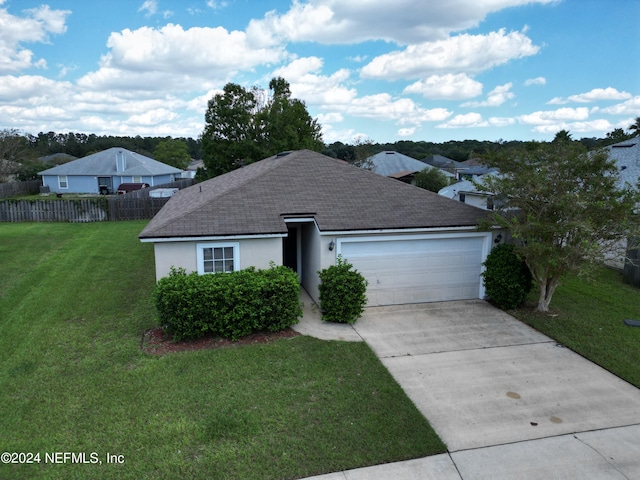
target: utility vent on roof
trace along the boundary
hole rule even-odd
[[[276,153],[276,157],[283,157],[288,155],[293,152],[289,151],[284,151],[282,152],[281,152],[277,154]]]
[[[126,169],[126,158],[123,152],[119,150],[116,154],[116,171],[119,172],[124,172]]]

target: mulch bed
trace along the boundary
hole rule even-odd
[[[175,341],[168,335],[164,331],[161,327],[144,331],[142,336],[141,347],[146,353],[162,355],[168,353],[230,347],[242,345],[261,344],[269,343],[275,340],[299,336],[301,334],[289,328],[279,332],[259,332],[243,337],[236,341],[232,341],[221,337],[207,336],[193,340]]]

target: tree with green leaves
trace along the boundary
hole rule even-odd
[[[184,141],[175,139],[168,138],[168,139],[161,141],[154,150],[154,159],[165,164],[184,170],[188,167],[191,160],[188,150],[188,146]]]
[[[608,253],[616,251],[621,241],[637,235],[640,228],[639,215],[635,213],[640,201],[640,186],[620,185],[617,166],[604,150],[588,152],[577,142],[569,141],[565,138],[549,143],[532,143],[519,150],[501,151],[494,155],[489,163],[500,170],[500,175],[488,176],[478,189],[494,193],[500,207],[493,212],[490,223],[510,230],[519,254],[525,261],[530,270],[539,293],[537,311],[547,312],[554,293],[563,276],[572,273],[588,273],[589,267],[602,261]]]
[[[20,179],[27,177],[32,178],[38,178],[34,174],[38,172],[38,167],[32,167],[35,159],[35,152],[29,150],[29,143],[27,138],[21,134],[19,130],[15,129],[5,129],[0,131],[0,182],[15,175]],[[35,168],[36,172],[32,172]]]
[[[271,96],[265,107],[258,116],[260,124],[263,128],[262,135],[263,145],[262,158],[270,156],[286,150],[293,150],[308,149],[320,152],[324,147],[320,130],[321,128],[317,121],[310,116],[303,101],[291,97],[290,86],[283,77],[272,78],[269,84]]]
[[[216,94],[208,103],[208,107],[205,117],[205,127],[202,134],[203,160],[209,176],[213,177],[230,171],[256,159],[258,150],[256,143],[258,129],[255,122],[255,115],[258,105],[258,100],[254,92],[236,84],[228,83],[223,89],[222,93]]]
[[[278,77],[271,80],[269,85],[271,96],[256,87],[248,90],[239,85],[230,83],[225,86],[222,93],[217,94],[209,101],[205,119],[205,126],[202,136],[203,160],[209,176],[216,176],[283,151],[289,150],[308,149],[320,152],[324,147],[319,124],[309,114],[304,103],[300,100],[291,98],[290,85],[282,78]]]
[[[433,167],[427,167],[416,174],[415,181],[415,186],[437,193],[440,190],[450,184],[449,180],[443,172],[437,168]]]
[[[636,117],[636,118],[633,124],[629,126],[629,130],[632,137],[639,136],[640,136],[640,117]]]
[[[573,141],[572,137],[569,131],[567,130],[561,130],[556,133],[553,142],[569,142]]]
[[[625,133],[623,129],[618,128],[606,134],[606,139],[604,144],[607,145],[618,143],[632,138],[632,135]]]

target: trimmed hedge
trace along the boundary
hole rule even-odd
[[[531,274],[526,264],[517,254],[514,246],[509,244],[501,244],[492,249],[483,265],[487,268],[482,274],[487,295],[490,302],[502,309],[511,309],[519,307],[525,300],[533,285]]]
[[[326,321],[353,324],[362,314],[367,301],[366,293],[367,281],[352,265],[338,256],[336,265],[331,266],[318,272],[321,282],[319,286],[319,294],[323,319]]]
[[[175,340],[195,338],[208,334],[217,335],[234,340],[257,331],[281,331],[297,323],[302,314],[299,298],[300,290],[297,274],[287,267],[272,265],[271,269],[257,270],[253,267],[244,270],[228,273],[200,275],[196,272],[188,274],[182,269],[172,269],[170,275],[161,279],[157,284],[154,297],[161,324]]]

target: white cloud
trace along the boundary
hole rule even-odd
[[[503,128],[514,124],[516,119],[501,117],[492,117],[485,120],[482,115],[476,112],[469,112],[471,113],[457,115],[448,122],[437,126],[437,128],[484,128],[488,127],[495,128]]]
[[[303,57],[295,60],[273,72],[273,76],[280,76],[286,79],[290,84],[292,97],[302,99],[309,105],[316,105],[330,108],[335,105],[345,105],[352,101],[357,95],[356,90],[343,85],[349,80],[350,72],[346,69],[341,69],[329,76],[321,75],[321,71],[324,63],[320,57]]]
[[[616,89],[611,87],[604,88],[606,89],[597,88],[585,93],[570,96],[566,98],[558,97],[553,98],[552,100],[547,103],[552,104],[583,103],[590,103],[596,101],[619,100],[624,100],[633,97],[629,92],[621,92]]]
[[[47,4],[36,8],[24,10],[22,17],[10,14],[6,8],[0,8],[0,74],[15,73],[31,67],[46,68],[46,61],[42,59],[35,59],[32,51],[21,46],[25,43],[49,43],[49,34],[62,34],[67,30],[66,19],[71,12],[67,10],[52,10]]]
[[[344,120],[344,116],[340,113],[334,112],[324,113],[319,114],[317,118],[319,123],[323,125],[326,124],[340,123]]]
[[[211,0],[207,0],[206,5],[210,8],[214,10],[217,10],[222,9],[228,6],[228,2],[226,1]]]
[[[486,35],[473,35],[465,34],[434,42],[429,42],[416,45],[409,45],[404,51],[397,51],[381,55],[374,59],[362,69],[361,74],[363,78],[380,78],[389,80],[424,77],[432,74],[459,73],[473,74],[485,71],[515,59],[537,54],[540,48],[535,46],[527,36],[520,32],[511,32],[507,34],[503,29],[497,32],[492,32]]]
[[[510,7],[531,4],[551,4],[558,0],[492,0],[488,1],[468,0],[451,0],[447,2],[416,0],[397,0],[393,2],[386,0],[309,0],[305,2],[294,0],[288,12],[279,15],[275,10],[267,13],[262,19],[250,21],[247,32],[267,43],[310,41],[329,44],[353,44],[371,40],[382,40],[404,45],[436,40],[445,38],[451,33],[470,29],[479,25],[488,14]]]
[[[144,111],[143,113],[130,116],[127,122],[134,125],[152,126],[170,122],[177,118],[177,114],[176,113],[165,108],[158,108],[156,109]]]
[[[387,93],[365,96],[354,100],[351,104],[346,107],[346,113],[355,116],[363,118],[369,118],[381,120],[394,120],[403,125],[410,125],[419,124],[423,122],[429,122],[442,121],[450,116],[451,112],[444,108],[423,109],[411,100],[406,98],[394,99]]]
[[[456,100],[476,97],[482,93],[482,84],[463,73],[457,74],[431,75],[426,80],[416,82],[408,86],[404,89],[403,93],[408,94],[419,94],[429,99]]]
[[[537,77],[535,78],[531,78],[526,80],[524,84],[526,86],[542,85],[546,85],[546,78],[544,77]]]
[[[0,77],[0,102],[4,104],[29,104],[34,105],[48,99],[50,100],[70,95],[72,91],[72,84],[68,82],[61,82],[49,79],[42,76],[13,76],[9,75]]]
[[[168,24],[160,28],[142,27],[133,31],[129,29],[112,33],[106,43],[110,50],[101,60],[101,68],[84,76],[79,82],[81,86],[92,89],[128,88],[139,90],[152,90],[174,88],[185,90],[202,90],[227,82],[236,72],[248,70],[260,65],[275,63],[284,58],[285,52],[281,47],[268,49],[251,47],[247,42],[246,34],[237,30],[230,32],[221,27],[213,28],[196,27],[185,30],[180,25]]]
[[[515,94],[510,91],[510,90],[513,85],[511,82],[501,86],[498,86],[491,91],[488,95],[486,101],[476,102],[478,101],[471,102],[467,102],[462,105],[464,107],[496,107],[501,105],[507,101],[515,97]]]
[[[573,108],[568,108],[564,107],[554,111],[538,111],[530,114],[519,116],[518,119],[521,123],[531,125],[552,125],[562,121],[581,120],[586,120],[589,116],[589,111],[587,107]]]
[[[471,113],[457,115],[445,124],[438,126],[441,128],[449,128],[470,127],[475,126],[483,122],[482,115],[478,113],[474,112],[469,112]]]
[[[604,108],[601,111],[608,114],[615,115],[630,115],[634,117],[640,116],[640,96],[635,96],[624,102],[623,103]]]
[[[402,128],[397,131],[398,136],[401,137],[409,137],[414,135],[416,130],[416,127],[412,127],[410,128]]]
[[[602,135],[609,131],[613,130],[613,125],[608,121],[604,119],[597,119],[586,122],[561,122],[535,126],[533,130],[539,133],[548,134],[554,134],[562,130],[566,130],[572,133],[598,133]]]
[[[157,0],[145,0],[144,2],[138,10],[138,12],[146,12],[145,15],[148,16],[154,15],[157,11],[158,7],[158,3]]]

